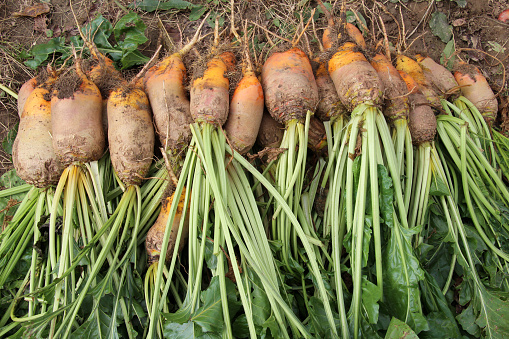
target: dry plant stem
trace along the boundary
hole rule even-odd
[[[135,84],[146,72],[152,65],[152,64],[157,58],[162,47],[162,45],[159,45],[156,51],[152,57],[144,66],[136,76],[131,80],[131,84]]]
[[[167,51],[171,51],[171,50],[175,49],[175,45],[169,35],[166,29],[165,28],[163,23],[159,16],[158,17],[158,27],[163,37],[165,47]],[[198,29],[197,33],[199,31]]]
[[[293,42],[287,39],[282,37],[275,33],[262,26],[255,22],[251,21],[250,22],[250,23],[256,26],[261,29],[267,34],[271,34],[281,40],[286,42],[294,44],[293,43]]]
[[[0,84],[0,90],[2,90],[8,94],[10,95],[17,100],[18,100],[18,95],[16,93],[6,86],[2,84]]]

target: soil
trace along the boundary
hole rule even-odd
[[[505,71],[509,61],[509,23],[503,23],[497,20],[498,15],[509,6],[505,0],[467,0],[466,8],[460,8],[454,0],[428,1],[400,1],[363,0],[359,1],[346,1],[346,9],[358,11],[365,18],[376,46],[379,41],[383,41],[383,29],[379,19],[383,20],[388,40],[393,46],[407,52],[424,51],[436,61],[440,60],[445,44],[431,33],[429,24],[432,14],[438,11],[444,13],[452,27],[457,57],[479,67],[498,96],[501,110],[507,109],[509,91]],[[35,18],[11,16],[15,12],[20,12],[25,8],[39,2],[38,0],[5,0],[0,2],[0,83],[17,92],[23,83],[38,73],[25,66],[20,54],[38,44],[49,41],[45,30],[51,30],[54,37],[61,36],[67,39],[78,34],[75,20],[70,9],[68,0],[49,0],[50,12]],[[290,28],[299,25],[299,17],[288,13],[299,13],[317,7],[316,1],[287,0],[283,1],[257,0],[236,1],[236,27],[241,32],[243,27],[238,16],[267,28],[272,32],[291,40],[295,32]],[[189,21],[190,10],[174,10],[149,13],[137,10],[147,26],[145,34],[150,40],[139,48],[145,56],[151,56],[162,41],[158,23],[160,17],[169,35],[176,43],[175,47],[166,49],[167,53],[172,52],[192,37],[200,21]],[[123,10],[132,4],[134,0],[78,0],[72,2],[77,22],[83,25],[100,13],[114,24],[127,12]],[[18,123],[16,99],[0,90],[0,141]],[[253,55],[254,62],[258,67],[270,50],[267,40],[279,40],[275,36],[258,29],[252,37],[259,49]],[[222,29],[229,26],[229,1],[213,0],[191,0],[195,4],[201,3],[226,18]],[[203,60],[207,55],[213,39],[209,36],[191,53],[186,56],[185,61],[189,71],[194,60]],[[0,149],[0,175],[12,167],[10,156]],[[319,36],[326,25],[326,18],[321,14],[316,25]],[[504,111],[503,120],[498,122],[501,126],[509,126],[506,120],[509,115]],[[138,72],[139,68],[124,72],[124,76],[129,77]],[[203,34],[212,33],[212,28],[205,23]],[[227,30],[221,37],[222,42],[231,38]],[[341,1],[336,2],[334,15],[339,13]],[[308,40],[313,48],[315,39],[311,33]],[[398,38],[403,31],[405,39]]]

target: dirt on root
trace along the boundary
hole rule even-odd
[[[440,61],[445,45],[439,38],[432,34],[429,24],[433,13],[438,12],[445,14],[452,29],[454,42],[457,52],[456,57],[476,66],[481,70],[498,96],[501,111],[499,125],[509,126],[507,107],[509,92],[505,70],[508,64],[509,52],[509,23],[502,23],[496,19],[502,11],[509,8],[507,1],[499,0],[467,0],[466,8],[460,8],[455,1],[448,0],[436,1],[419,1],[397,2],[374,0],[346,1],[346,9],[358,11],[367,21],[369,45],[384,49],[384,25],[389,44],[406,52],[423,51],[436,61]],[[49,0],[50,12],[34,18],[11,15],[41,1],[35,0],[5,0],[0,2],[0,83],[17,92],[23,83],[39,73],[23,65],[22,54],[34,46],[49,41],[49,36],[69,38],[79,34],[68,0]],[[250,39],[251,43],[257,46],[251,54],[254,67],[258,71],[270,52],[287,45],[280,43],[278,36],[292,41],[302,24],[298,14],[318,7],[316,1],[286,0],[282,1],[260,0],[235,0],[235,24],[238,31],[242,33],[245,22],[254,27]],[[147,26],[145,33],[149,41],[138,48],[143,55],[152,56],[158,45],[164,42],[158,24],[160,19],[173,42],[165,44],[166,54],[178,50],[192,38],[201,20],[189,21],[190,10],[173,10],[148,13],[135,9]],[[134,0],[103,1],[82,0],[71,2],[79,25],[85,25],[100,14],[114,24],[125,14]],[[4,139],[7,134],[18,122],[17,106],[15,98],[0,90],[0,140]],[[316,35],[311,24],[298,45],[307,53],[310,48],[315,56],[319,55],[316,37],[321,37],[323,30],[327,25],[326,17],[322,13],[314,23]],[[225,20],[221,28],[221,42],[234,41],[229,31],[230,2],[219,1],[195,0],[194,4],[202,4],[210,10],[220,13]],[[198,71],[200,67],[192,67],[198,60],[207,60],[214,36],[209,35],[184,57],[189,79],[193,77],[193,68]],[[0,149],[0,175],[12,167],[11,157]],[[334,4],[333,15],[339,17],[341,1],[325,1]],[[123,76],[128,79],[138,72],[139,68],[123,71]],[[202,30],[202,35],[213,33],[212,27],[206,23]],[[267,33],[258,26],[264,27],[274,33]],[[232,74],[233,82],[237,82],[238,76]]]

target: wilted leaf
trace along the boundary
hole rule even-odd
[[[456,57],[454,56],[453,55],[455,51],[455,47],[454,40],[450,40],[446,45],[446,46],[443,51],[441,56],[440,63],[445,66],[448,70],[452,70]]]
[[[503,47],[498,43],[494,41],[488,41],[488,43],[491,47],[490,48],[491,50],[497,53],[503,53],[505,52],[505,48]]]
[[[16,17],[22,16],[27,17],[34,17],[34,18],[42,14],[45,14],[50,12],[50,8],[48,4],[46,3],[37,3],[37,4],[30,6],[26,7],[20,12],[14,12],[12,15]]]
[[[196,5],[184,0],[170,0],[166,1],[156,0],[144,0],[140,1],[135,1],[128,7],[133,8],[137,8],[147,12],[152,12],[158,10],[183,9],[191,9],[197,7],[201,7],[200,5]]]
[[[430,28],[433,34],[441,39],[445,43],[449,42],[452,37],[452,26],[448,24],[447,16],[441,12],[435,12],[431,15],[431,19],[429,23]]]

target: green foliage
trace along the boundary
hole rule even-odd
[[[182,308],[176,312],[171,314],[163,314],[166,319],[164,323],[164,337],[172,339],[177,331],[182,331],[183,335],[193,335],[200,338],[205,332],[209,338],[211,334],[214,337],[219,334],[224,326],[222,305],[219,280],[217,276],[212,278],[211,282],[207,289],[201,292],[201,298],[200,306],[195,311],[191,313],[191,306],[187,300]],[[235,285],[228,279],[226,279],[226,286],[228,297],[228,302],[229,310],[232,317],[239,310],[240,306],[237,296]],[[182,336],[183,339],[188,337]]]
[[[137,65],[145,64],[149,59],[138,51],[138,47],[148,40],[144,33],[146,26],[139,16],[135,12],[130,12],[119,19],[114,28],[111,23],[101,15],[97,17],[81,29],[87,39],[93,36],[93,41],[101,52],[108,55],[124,69]],[[30,68],[35,69],[50,58],[50,56],[57,55],[56,62],[61,63],[72,55],[72,45],[78,50],[84,47],[84,43],[81,37],[73,36],[68,43],[63,37],[54,38],[46,43],[36,45],[28,52],[23,56],[30,59],[24,62]],[[115,44],[109,43],[112,39],[112,33],[114,37]]]
[[[449,42],[452,37],[452,26],[448,24],[448,20],[446,15],[441,12],[435,12],[431,14],[431,19],[429,23],[430,28],[433,34],[441,39],[445,43]]]
[[[18,123],[12,128],[11,128],[2,142],[2,147],[7,154],[12,155],[12,148],[17,134],[19,123]]]
[[[410,339],[417,339],[419,338],[413,330],[406,324],[400,320],[394,317],[393,317],[390,323],[388,330],[386,334],[385,339],[403,339],[401,338]]]

